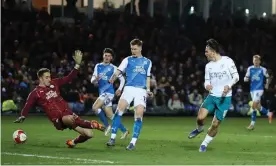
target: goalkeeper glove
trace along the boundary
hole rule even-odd
[[[80,50],[76,50],[74,54],[73,59],[74,59],[76,64],[79,65],[80,65],[82,61],[82,57],[83,55],[81,51]]]

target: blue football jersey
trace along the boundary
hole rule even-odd
[[[131,86],[146,89],[146,85],[147,77],[151,75],[151,71],[152,63],[148,58],[142,57],[138,57],[129,56],[123,60],[118,69],[121,71],[126,73],[126,85],[124,86]]]
[[[246,78],[247,76],[250,80],[250,91],[261,90],[265,89],[264,88],[264,81],[265,77],[268,77],[268,74],[266,68],[259,66],[261,67],[257,67],[251,66],[247,69]]]
[[[99,93],[100,95],[104,93],[109,93],[114,94],[114,89],[113,85],[109,83],[110,78],[111,78],[115,71],[116,71],[117,67],[112,64],[108,64],[106,65],[102,63],[97,63],[94,70],[93,76],[98,76],[99,78],[98,83]]]

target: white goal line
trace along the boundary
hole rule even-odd
[[[107,164],[112,164],[116,163],[114,161],[104,160],[100,160],[88,159],[82,158],[66,157],[50,156],[42,155],[30,154],[14,153],[6,152],[2,152],[3,155],[19,156],[28,157],[35,157],[39,158],[52,159],[67,160],[82,161],[86,163],[90,163]]]

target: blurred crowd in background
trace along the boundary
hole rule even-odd
[[[118,66],[123,58],[130,55],[129,41],[136,37],[143,40],[143,55],[152,60],[153,65],[152,69],[151,88],[156,96],[148,102],[149,110],[156,111],[165,109],[170,112],[187,111],[196,112],[207,93],[204,89],[204,70],[207,60],[204,54],[206,39],[213,38],[219,41],[224,49],[223,55],[231,57],[235,62],[240,75],[240,80],[233,89],[233,111],[241,112],[247,108],[250,100],[249,89],[249,84],[242,81],[248,66],[252,65],[252,55],[259,54],[262,58],[262,65],[267,68],[271,77],[276,69],[274,63],[276,59],[276,17],[263,19],[253,18],[249,20],[237,17],[220,18],[222,17],[209,18],[206,22],[201,16],[191,15],[181,22],[176,22],[157,14],[154,18],[144,15],[139,17],[123,12],[112,12],[108,13],[97,12],[92,21],[76,20],[74,24],[65,24],[54,20],[45,8],[38,11],[20,11],[2,6],[1,33],[1,95],[2,101],[13,100],[18,110],[22,108],[29,93],[38,84],[36,72],[39,68],[45,67],[51,70],[52,78],[65,76],[71,71],[74,65],[72,57],[74,50],[79,49],[83,51],[84,55],[83,63],[77,78],[61,88],[62,95],[74,110],[80,113],[89,113],[98,94],[96,85],[89,83],[96,63],[102,62],[102,52],[105,47],[113,48],[116,53],[113,63]],[[276,94],[275,78],[265,96],[271,97]],[[118,82],[114,85],[118,87]]]

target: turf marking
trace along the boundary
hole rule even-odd
[[[15,156],[32,157],[42,158],[51,159],[67,160],[82,161],[85,163],[90,163],[107,164],[112,164],[116,163],[114,161],[104,160],[96,160],[92,159],[78,158],[62,157],[54,156],[38,155],[34,154],[30,154],[14,153],[6,152],[2,152],[2,154],[7,155]]]

